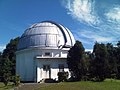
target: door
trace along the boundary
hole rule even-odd
[[[51,78],[51,72],[50,65],[43,65],[43,74],[42,74],[44,79],[49,78]]]

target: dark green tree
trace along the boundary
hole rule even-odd
[[[83,59],[84,52],[84,48],[81,42],[80,41],[76,41],[75,45],[70,49],[68,53],[67,60],[68,67],[71,72],[72,78],[76,79],[77,80],[81,80],[83,72],[82,74],[83,70],[84,71],[82,66],[83,66],[82,60],[83,62],[82,58]]]
[[[85,52],[85,53],[82,60],[83,66],[82,65],[83,69],[83,73],[82,71],[83,75],[83,78],[82,79],[86,81],[86,80],[90,80],[90,69],[92,57],[91,59],[92,55],[92,53],[90,52]]]
[[[1,69],[2,69],[2,72],[1,72],[3,76],[3,78],[2,78],[5,85],[7,85],[10,79],[11,73],[11,67],[10,69],[11,64],[10,66],[11,63],[9,59],[10,58],[5,57],[7,58],[3,58],[1,59],[5,62],[1,64],[3,64],[3,65]]]
[[[16,56],[15,53],[17,49],[17,45],[19,40],[19,37],[18,37],[14,39],[11,39],[9,43],[7,44],[5,49],[4,49],[2,54],[1,57],[0,61],[0,65],[1,71],[0,69],[0,74],[2,81],[4,81],[5,83],[10,79],[8,78],[12,76],[15,75],[15,69],[16,65],[15,67],[16,63],[15,60]]]
[[[2,72],[1,74],[2,68],[1,70],[2,66],[2,53],[0,51],[0,82],[2,78]]]
[[[16,65],[15,67],[16,64],[15,59],[16,57],[15,52],[16,52],[19,39],[19,37],[18,37],[14,39],[11,39],[9,43],[7,44],[5,49],[3,51],[2,57],[4,58],[8,58],[10,61],[10,67],[8,68],[11,68],[11,75],[15,75],[15,69]],[[5,63],[5,61],[2,62]]]
[[[108,77],[112,78],[116,78],[117,70],[117,60],[116,53],[117,55],[116,48],[117,47],[112,47],[114,46],[110,43],[107,43],[106,45],[108,54],[108,58],[109,66],[109,76]]]
[[[120,79],[120,41],[118,41],[117,46],[116,48],[115,46],[116,50],[116,54],[117,62],[116,60],[117,64],[117,79]]]
[[[95,81],[102,81],[107,77],[108,71],[108,59],[107,61],[108,54],[107,49],[105,45],[106,44],[100,44],[96,42],[94,46],[93,52],[94,56],[94,59],[92,60],[91,67],[91,73]]]

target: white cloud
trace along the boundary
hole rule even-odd
[[[4,45],[0,45],[0,52],[4,50],[6,46]]]
[[[115,7],[111,9],[106,13],[105,14],[108,19],[108,21],[114,22],[112,21],[116,22],[120,22],[120,6],[115,6]]]
[[[85,38],[91,39],[94,43],[96,41],[99,42],[110,42],[114,41],[113,37],[107,37],[100,35],[96,34],[96,32],[94,32],[85,30],[81,32],[80,31],[80,35]]]
[[[93,49],[85,49],[85,51],[87,51],[88,53],[88,51],[92,53],[93,51]]]
[[[112,43],[116,42],[120,40],[120,2],[115,0],[116,1],[102,0],[103,1],[95,0],[64,0],[64,7],[66,7],[67,11],[68,14],[72,16],[75,20],[79,21],[81,23],[78,25],[84,25],[78,30],[74,31],[74,33],[76,33],[75,37],[79,40],[81,40],[84,44],[89,45],[90,45],[96,41],[101,43],[101,42],[105,43],[108,42]]]
[[[96,14],[94,10],[94,4],[93,0],[65,0],[67,1],[65,7],[66,5],[67,11],[68,9],[68,14],[72,15],[71,16],[79,21],[86,23],[88,23],[90,25],[95,25],[99,23],[98,17],[96,17]]]
[[[109,37],[97,36],[98,35],[94,36],[94,39],[93,37],[94,41],[101,42],[112,42],[113,40],[112,36],[111,38]]]

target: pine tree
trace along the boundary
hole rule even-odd
[[[11,39],[9,43],[7,44],[5,50],[4,48],[2,55],[1,53],[0,62],[0,77],[1,81],[4,81],[5,83],[5,85],[7,85],[7,81],[9,81],[9,78],[14,75],[15,75],[15,64],[16,66],[15,57],[15,53],[17,49],[17,45],[19,40],[19,37],[18,37],[14,39]]]
[[[108,71],[108,59],[107,61],[108,54],[106,46],[103,44],[95,43],[94,47],[93,52],[95,58],[94,59],[92,62],[91,69],[91,73],[93,77],[95,80],[96,81],[102,81],[107,77]]]
[[[116,55],[117,61],[116,59],[117,65],[117,79],[120,79],[120,41],[118,41],[116,49]]]
[[[114,46],[110,43],[107,43],[106,45],[108,54],[108,58],[109,66],[109,73],[108,77],[112,78],[116,78],[117,70],[117,62],[116,51],[116,47],[112,47]]]
[[[11,39],[9,43],[7,44],[5,49],[3,51],[2,58],[8,58],[10,63],[11,73],[11,75],[15,75],[15,69],[16,65],[15,67],[16,63],[15,60],[16,56],[15,53],[17,49],[17,45],[19,40],[19,37],[18,37],[14,39]],[[3,62],[4,64],[4,61]]]
[[[3,76],[3,81],[5,85],[7,85],[10,79],[11,73],[12,66],[11,68],[10,66],[11,62],[10,62],[9,58],[5,57],[7,58],[2,58],[3,62],[4,61],[1,72]]]
[[[75,45],[70,49],[68,53],[67,62],[69,69],[71,72],[72,77],[76,79],[77,80],[81,80],[82,76],[83,67],[82,64],[82,60],[84,52],[84,48],[81,42],[77,41],[76,41]]]

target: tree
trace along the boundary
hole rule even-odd
[[[1,72],[3,76],[3,81],[5,85],[5,87],[8,83],[10,79],[11,74],[10,70],[11,72],[10,64],[11,64],[9,59],[7,58],[2,58],[3,62],[4,61],[2,69],[1,67],[2,71]]]
[[[83,78],[82,79],[86,81],[86,80],[90,80],[90,69],[91,63],[90,63],[92,59],[92,53],[90,52],[85,52],[85,53],[82,60],[83,66],[82,65],[83,69],[83,73],[82,71],[83,75]]]
[[[7,81],[8,82],[10,77],[14,75],[15,75],[15,66],[16,68],[15,64],[16,66],[15,57],[16,56],[15,53],[17,49],[17,45],[19,40],[19,37],[18,37],[14,39],[11,39],[9,43],[7,44],[5,49],[4,49],[2,54],[0,54],[1,55],[0,60],[0,77],[3,82],[4,80],[5,85],[7,85]]]
[[[2,58],[6,58],[7,59],[8,58],[10,63],[10,67],[8,68],[11,68],[11,72],[10,70],[11,74],[11,75],[15,75],[15,69],[16,65],[15,67],[16,64],[15,59],[16,57],[15,52],[16,52],[19,39],[19,37],[18,37],[14,39],[11,39],[9,43],[6,45],[6,49],[3,50]],[[5,61],[1,62],[4,63],[5,63]]]
[[[118,41],[116,49],[116,55],[117,61],[116,59],[117,67],[117,79],[120,79],[120,41]]]
[[[77,80],[81,80],[82,76],[83,69],[82,65],[81,61],[82,63],[82,59],[84,54],[84,48],[81,42],[80,41],[76,41],[75,45],[70,49],[68,53],[67,60],[68,67],[71,73],[71,76]]]
[[[96,42],[94,46],[93,53],[95,58],[92,60],[91,71],[91,73],[93,77],[95,80],[96,81],[102,81],[107,77],[108,71],[108,62],[107,58],[108,54],[106,46],[104,44],[100,44]]]
[[[1,67],[2,69],[2,53],[0,51],[0,82],[2,78],[1,70],[2,71]]]
[[[116,53],[117,55],[116,50],[115,46],[114,48],[113,45],[111,43],[107,43],[106,45],[108,54],[108,58],[109,66],[109,76],[107,77],[114,78],[115,78],[117,73],[117,60]]]

